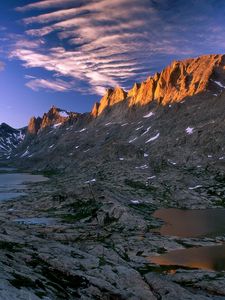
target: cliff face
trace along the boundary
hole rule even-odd
[[[40,128],[42,120],[39,116],[38,118],[32,117],[29,122],[28,127],[28,132],[31,134],[36,134]]]
[[[160,102],[164,105],[170,102],[178,102],[188,96],[192,96],[203,92],[210,91],[214,93],[221,92],[221,88],[225,85],[225,56],[221,55],[207,55],[209,56],[204,56],[194,59],[190,59],[182,61],[177,61],[173,62],[170,66],[163,70],[159,77],[154,94],[154,98]]]
[[[96,118],[98,116],[98,112],[100,104],[101,103],[96,102],[93,107],[92,110],[91,115]]]
[[[92,114],[95,118],[96,117],[102,113],[105,108],[112,106],[117,103],[127,98],[127,94],[122,88],[118,87],[117,87],[113,89],[108,89],[106,93],[100,101],[100,103],[96,103],[93,108],[92,110]]]
[[[126,93],[125,91],[118,87],[113,90],[108,90],[105,96],[101,100],[99,106],[95,106],[91,114],[95,117],[101,114],[106,108],[115,104],[127,98],[129,106],[138,105],[143,106],[155,100],[164,105],[174,102],[180,102],[186,97],[205,92],[210,92],[214,94],[221,93],[225,87],[225,55],[206,55],[197,58],[180,61],[175,61],[161,72],[156,74],[140,84],[135,83],[132,89]]]
[[[32,117],[30,120],[28,127],[28,133],[31,134],[35,134],[40,130],[45,128],[51,126],[58,124],[62,124],[70,119],[75,119],[79,114],[74,113],[65,111],[54,106],[48,111],[50,112],[45,113],[42,118],[38,117],[39,118]]]
[[[138,105],[136,104],[144,105],[148,103],[153,100],[154,100],[154,96],[157,85],[158,80],[159,78],[159,74],[157,73],[153,76],[155,77],[150,77],[145,81],[140,84],[135,84],[132,89],[128,92],[129,102],[129,106]]]
[[[221,93],[225,88],[225,55],[206,55],[197,58],[180,61],[174,61],[160,73],[157,73],[153,76],[147,78],[147,80],[141,83],[135,83],[132,89],[127,92],[120,87],[116,87],[113,89],[108,89],[105,94],[99,102],[95,103],[91,112],[91,117],[97,118],[106,109],[122,101],[127,101],[127,106],[131,107],[135,105],[139,106],[143,106],[153,101],[157,101],[160,105],[166,105],[170,103],[182,101],[184,98],[202,93],[210,93],[216,95]],[[78,118],[79,114],[63,111],[53,106],[48,113],[44,114],[43,118],[31,118],[27,131],[31,134],[35,134],[41,129],[57,124],[62,123],[71,119]]]

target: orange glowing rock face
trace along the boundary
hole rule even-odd
[[[62,124],[69,120],[70,118],[75,119],[80,114],[70,112],[66,113],[66,112],[54,106],[48,111],[48,112],[44,114],[42,118],[38,117],[39,118],[32,117],[29,122],[28,129],[28,133],[31,134],[35,134],[40,130],[45,128],[51,126],[58,124]]]
[[[101,103],[96,102],[93,107],[92,110],[91,115],[96,118],[98,116],[98,112],[100,104]]]
[[[116,89],[108,89],[106,93],[101,100],[99,105],[97,115],[100,115],[105,108],[108,107],[112,106],[117,103],[127,98],[127,94],[122,88],[118,87],[114,88]]]
[[[136,105],[143,106],[155,100],[162,105],[167,105],[168,103],[181,102],[184,98],[205,92],[220,93],[225,86],[225,55],[207,55],[196,58],[179,61],[175,61],[161,72],[156,74],[140,84],[135,83],[132,89],[126,93],[122,88],[118,87],[114,89],[109,89],[98,105],[98,106],[95,105],[92,111],[92,116],[96,117],[102,113],[106,108],[126,99],[128,100],[129,107]]]

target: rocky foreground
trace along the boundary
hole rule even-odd
[[[165,237],[152,231],[162,223],[151,215],[159,207],[200,208],[225,207],[225,145],[224,141],[225,125],[224,121],[225,91],[224,56],[215,55],[175,63],[153,78],[140,85],[136,85],[128,94],[119,88],[107,92],[100,104],[96,104],[92,112],[81,115],[63,111],[54,107],[41,118],[31,120],[24,141],[14,150],[2,155],[2,163],[49,176],[49,181],[29,186],[28,195],[18,199],[0,203],[0,222],[1,274],[0,299],[176,299],[225,299],[225,279],[224,272],[219,272],[181,268],[177,266],[161,267],[150,263],[150,257],[170,250],[196,246],[220,244],[225,240],[225,235],[212,238],[189,238]],[[50,218],[51,222],[47,224],[26,224],[15,222],[16,218]],[[149,81],[156,80],[151,98],[145,91],[149,91]]]

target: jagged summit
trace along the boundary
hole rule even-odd
[[[95,103],[90,114],[92,117],[97,118],[106,109],[122,101],[127,101],[127,108],[134,106],[143,106],[155,101],[162,105],[166,105],[175,102],[181,102],[184,98],[203,93],[210,93],[215,96],[221,93],[225,88],[225,55],[212,54],[210,55],[206,55],[195,58],[187,59],[180,61],[174,61],[159,73],[155,73],[153,76],[149,76],[146,80],[140,83],[135,83],[133,87],[127,92],[122,88],[118,86],[114,88],[107,89],[105,94],[100,101]],[[39,118],[31,117],[28,127],[28,132],[31,134],[35,134],[41,129],[67,121],[72,118],[77,118],[80,114],[71,112],[52,106],[48,113],[45,113],[42,118],[38,117]]]
[[[105,94],[100,101],[100,103],[95,103],[95,104],[92,110],[92,114],[95,118],[96,117],[102,113],[105,108],[112,106],[117,103],[127,98],[127,92],[126,92],[120,87],[118,86],[113,89],[108,89]]]
[[[101,114],[104,110],[104,109],[124,100],[128,100],[128,106],[138,105],[142,106],[147,104],[154,100],[159,102],[160,104],[165,105],[169,103],[182,101],[185,97],[196,95],[205,92],[210,92],[215,95],[220,93],[225,87],[225,55],[206,55],[195,58],[183,60],[184,61],[174,61],[161,72],[147,78],[147,80],[139,84],[135,83],[131,90],[127,93],[122,88],[118,87],[114,89],[109,89],[101,100],[100,103],[95,105],[92,111],[92,115],[95,117]]]
[[[36,134],[40,129],[44,129],[44,128],[58,124],[61,124],[69,120],[70,119],[75,118],[80,114],[72,112],[71,112],[52,106],[48,112],[46,113],[44,113],[43,117],[32,117],[29,122],[28,129],[28,133],[32,134]]]
[[[89,116],[96,118],[106,109],[115,105],[123,101],[125,101],[127,108],[134,106],[144,106],[154,101],[155,101],[162,105],[166,105],[170,103],[181,102],[184,98],[194,96],[194,95],[206,93],[213,96],[219,95],[225,88],[225,55],[215,55],[206,55],[195,58],[178,61],[174,61],[160,73],[156,73],[152,76],[150,76],[144,81],[140,83],[135,83],[133,87],[127,92],[122,88],[118,86],[107,90],[105,95],[101,98],[100,102],[95,103]],[[42,129],[59,124],[63,124],[70,120],[76,120],[82,114],[67,111],[54,106],[52,106],[48,112],[41,117],[31,117],[28,127],[28,134],[35,134]]]

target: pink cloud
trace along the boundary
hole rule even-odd
[[[46,89],[52,91],[61,92],[65,92],[71,89],[71,85],[67,82],[61,80],[57,80],[53,81],[54,80],[38,79],[32,79],[34,80],[30,80],[26,85],[26,86],[35,91],[39,91],[41,89]]]

